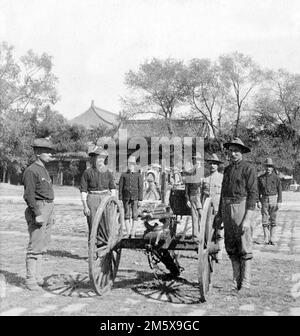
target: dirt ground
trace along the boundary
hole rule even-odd
[[[45,286],[40,293],[32,293],[24,288],[25,274],[25,256],[28,237],[24,213],[26,207],[22,197],[23,187],[0,184],[0,315],[48,315],[52,316],[73,315],[122,316],[195,316],[213,315],[217,316],[254,315],[258,316],[263,315],[281,316],[286,315],[300,315],[300,192],[283,192],[284,203],[279,213],[276,246],[262,245],[262,230],[258,210],[254,228],[254,252],[252,284],[251,292],[243,295],[231,290],[231,265],[225,251],[221,263],[215,265],[211,287],[206,303],[199,302],[199,292],[197,278],[197,255],[193,252],[180,252],[179,260],[184,269],[179,279],[162,288],[156,281],[149,267],[145,253],[141,250],[122,250],[121,260],[113,289],[100,297],[93,292],[89,283],[87,253],[87,226],[82,212],[78,189],[71,187],[56,187],[56,223],[53,229],[52,240],[45,256],[43,274]]]

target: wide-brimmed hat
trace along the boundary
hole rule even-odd
[[[88,155],[91,156],[97,156],[106,157],[108,156],[108,152],[101,147],[99,146],[94,146],[94,147],[89,149]]]
[[[243,153],[247,153],[251,152],[251,149],[249,147],[245,146],[243,142],[240,138],[236,137],[234,138],[230,141],[224,144],[223,147],[228,150],[231,145],[235,145],[240,147]]]
[[[135,164],[136,164],[136,160],[135,156],[131,156],[128,158],[128,162],[127,160],[128,164],[130,163]]]
[[[206,160],[208,162],[212,162],[218,164],[220,164],[224,162],[222,161],[218,158],[217,154],[213,153],[213,154],[207,157]]]
[[[274,167],[274,165],[272,159],[273,158],[267,158],[265,161],[264,165],[266,166],[270,166]]]
[[[32,146],[34,148],[43,148],[53,150],[55,149],[55,147],[51,141],[49,139],[45,138],[38,138],[33,141]]]

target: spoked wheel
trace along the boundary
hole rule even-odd
[[[211,241],[212,235],[212,218],[213,220],[211,199],[207,198],[204,204],[203,209],[200,226],[200,236],[198,248],[198,278],[200,294],[201,301],[206,301],[206,297],[209,290],[211,279],[211,274],[213,270],[212,267],[212,259],[209,253],[209,249]]]
[[[98,295],[102,295],[107,290],[111,289],[117,273],[121,255],[121,249],[118,245],[122,238],[123,217],[123,209],[120,205],[116,197],[112,196],[107,196],[100,204],[93,221],[89,245],[89,272],[90,278],[93,288]]]

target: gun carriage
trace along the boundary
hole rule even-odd
[[[162,262],[172,275],[179,275],[181,268],[176,257],[176,251],[193,251],[197,256],[198,281],[200,300],[205,301],[209,290],[217,246],[214,239],[212,199],[208,198],[204,201],[200,225],[200,233],[197,239],[185,237],[184,233],[177,232],[178,222],[178,216],[190,215],[190,210],[186,205],[184,188],[174,186],[167,192],[167,180],[165,170],[161,175],[161,201],[142,201],[140,209],[140,218],[143,222],[145,229],[142,235],[129,238],[123,238],[124,217],[123,208],[119,200],[113,196],[107,196],[100,205],[93,222],[89,246],[89,272],[91,283],[95,292],[99,295],[112,288],[118,271],[122,249],[143,249],[146,253],[149,264],[158,282],[162,282],[169,277],[160,266]],[[154,221],[155,225],[150,224]]]

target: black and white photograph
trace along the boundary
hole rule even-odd
[[[95,330],[99,332],[127,334],[146,331],[199,332],[205,317],[234,316],[300,316],[300,2],[295,0],[0,0],[0,316],[97,316]]]

